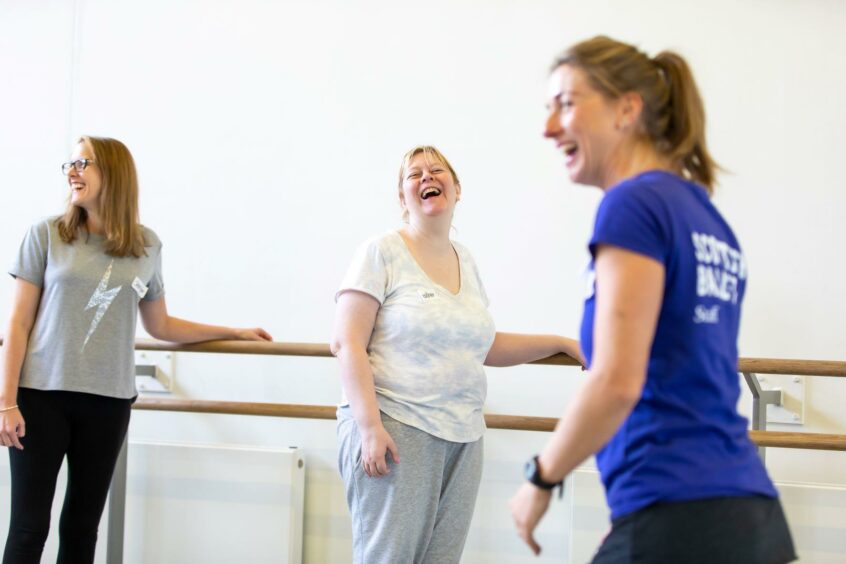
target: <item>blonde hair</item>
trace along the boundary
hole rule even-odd
[[[138,200],[138,182],[136,168],[131,154],[124,144],[115,139],[90,136],[79,137],[78,143],[89,143],[94,154],[95,165],[99,168],[102,178],[99,213],[102,219],[105,239],[103,243],[104,251],[108,255],[121,257],[130,256],[138,257],[146,255],[142,226],[139,221]],[[67,208],[63,216],[55,220],[62,241],[69,244],[75,240],[86,225],[87,213],[85,209],[74,205],[69,200]]]
[[[658,152],[669,159],[678,174],[703,185],[710,196],[716,182],[716,172],[719,168],[708,152],[705,139],[705,116],[704,107],[690,68],[682,56],[670,51],[664,51],[651,58],[633,46],[604,36],[598,36],[571,46],[556,59],[552,71],[565,64],[583,70],[594,88],[609,99],[616,99],[628,92],[637,92],[643,101],[641,124],[643,131]]]
[[[423,154],[427,162],[438,161],[447,167],[456,185],[460,184],[457,174],[452,166],[446,158],[438,149],[433,146],[427,145],[421,145],[413,148],[406,152],[402,159],[398,180],[398,191],[401,196],[403,185],[406,172],[412,160],[419,154]],[[403,209],[403,221],[407,221],[408,217],[408,211]]]

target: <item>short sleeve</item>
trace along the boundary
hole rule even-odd
[[[49,220],[45,220],[32,226],[27,233],[20,247],[18,254],[9,271],[11,276],[25,280],[34,284],[39,287],[43,287],[44,275],[46,269],[49,249],[50,229]]]
[[[382,305],[386,297],[388,276],[386,264],[378,239],[374,239],[367,242],[357,250],[351,263],[335,296],[335,302],[343,292],[352,290],[362,292],[375,298]]]
[[[164,286],[162,272],[162,262],[161,245],[159,245],[156,253],[154,270],[151,278],[148,284],[148,290],[143,299],[146,301],[155,301],[161,298],[164,294]]]
[[[159,299],[165,294],[162,272],[162,244],[156,233],[147,227],[143,227],[145,242],[145,250],[153,261],[153,270],[150,279],[146,281],[147,287],[147,292],[141,300],[151,302]]]
[[[666,265],[669,249],[668,226],[662,221],[663,203],[659,196],[646,185],[632,184],[618,187],[608,192],[600,203],[596,216],[593,234],[589,244],[591,254],[595,256],[597,246],[603,244],[613,245],[654,259]]]

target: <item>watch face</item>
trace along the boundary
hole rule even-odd
[[[526,462],[524,468],[524,475],[526,479],[530,481],[534,481],[537,471],[536,457],[533,457]]]

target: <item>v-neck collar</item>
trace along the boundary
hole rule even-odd
[[[415,258],[402,235],[397,231],[393,231],[394,235],[399,239],[402,248],[407,255],[407,257],[415,266],[418,271],[428,282],[441,290],[448,295],[457,298],[461,296],[465,285],[464,283],[465,277],[463,262],[460,254],[451,240],[450,244],[458,261],[459,269],[459,287],[458,291],[454,293],[440,284],[434,282]]]

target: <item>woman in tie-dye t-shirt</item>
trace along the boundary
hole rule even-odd
[[[365,242],[358,250],[336,296],[337,310],[332,349],[340,361],[345,400],[338,411],[339,463],[352,516],[354,563],[432,562],[441,564],[459,561],[469,527],[481,475],[486,379],[482,365],[501,366],[520,364],[561,352],[580,358],[578,342],[558,336],[497,333],[487,307],[489,302],[475,263],[466,247],[448,238],[454,211],[462,190],[454,169],[436,148],[420,146],[408,151],[402,161],[399,180],[399,197],[406,225]]]

